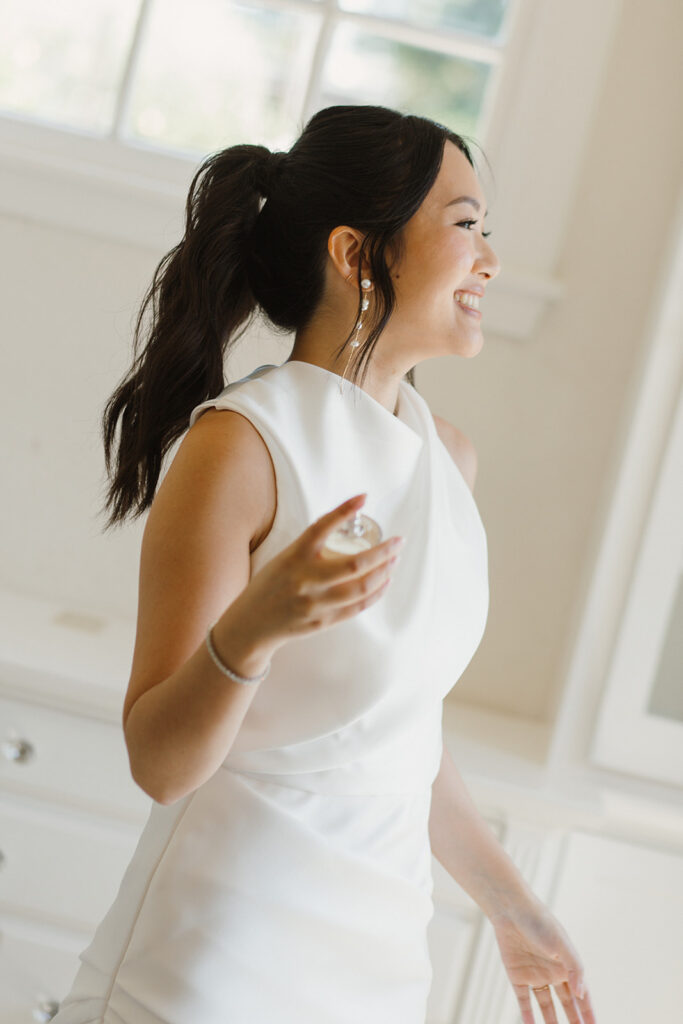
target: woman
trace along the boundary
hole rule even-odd
[[[432,851],[490,918],[525,1024],[532,1024],[531,989],[548,1023],[557,1021],[549,988],[554,987],[570,1024],[595,1024],[580,961],[561,925],[535,896],[476,811],[441,740],[441,704],[481,641],[488,609],[486,537],[469,485],[468,441],[442,420],[439,427],[412,383],[412,368],[423,359],[452,354],[470,358],[482,347],[480,315],[472,306],[500,269],[483,231],[484,199],[465,140],[430,120],[372,106],[334,106],[315,113],[288,154],[240,144],[209,157],[191,182],[184,239],[160,262],[139,314],[136,344],[146,311],[152,312],[147,345],[107,405],[103,421],[111,525],[150,508],[142,543],[137,636],[123,719],[132,776],[155,802],[117,896],[84,954],[77,977],[55,1020],[62,1024],[389,1024],[423,1024],[431,979],[426,930],[432,912]],[[295,339],[290,358],[224,387],[223,358],[257,310]],[[361,508],[380,525],[385,539],[356,555],[324,557],[325,542]],[[181,443],[156,494],[163,455],[182,434]],[[111,457],[118,423],[120,435],[115,466]]]

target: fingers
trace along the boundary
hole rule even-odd
[[[522,1024],[535,1024],[531,1001],[531,993],[533,993],[542,1013],[544,1024],[558,1024],[550,987],[536,989],[521,985],[513,985],[520,1008]],[[567,982],[554,985],[554,990],[562,1005],[566,1018],[567,1024],[597,1024],[588,992],[585,989],[583,997],[575,996]]]
[[[568,971],[568,983],[576,999],[584,996],[585,992],[585,979],[583,975],[583,967],[580,965],[575,968],[570,968]]]
[[[531,1003],[531,992],[533,992],[543,1015],[544,1024],[558,1024],[549,987],[535,989],[521,985],[513,985],[519,1004],[522,1017],[522,1024],[535,1024]]]
[[[335,553],[333,557],[322,557],[328,553],[322,550],[330,533],[349,520],[353,514],[364,503],[365,495],[357,495],[322,517],[313,524],[307,532],[310,553],[315,553],[313,577],[319,585],[326,586],[333,582],[343,582],[369,573],[375,569],[386,569],[387,562],[399,553],[405,540],[397,535],[367,549],[344,555]],[[368,575],[368,584],[373,583],[375,578]]]
[[[522,1024],[535,1024],[533,1013],[531,1005],[530,992],[528,986],[518,985],[513,985],[514,990],[520,1007]]]
[[[403,548],[403,538],[396,536],[365,550],[346,555],[337,554],[331,557],[321,558],[316,567],[315,577],[318,583],[326,586],[332,583],[341,583],[345,581],[357,579],[362,576],[369,575],[372,571],[386,569],[388,562],[395,561]]]
[[[568,971],[569,980],[561,987],[566,990],[567,999],[571,998],[576,1008],[574,1012],[578,1015],[572,1018],[567,1010],[568,1020],[572,1023],[576,1020],[581,1024],[595,1024],[595,1016],[586,985],[583,964],[575,953],[573,964]],[[565,1001],[562,992],[558,989],[558,993],[566,1011]]]
[[[321,611],[327,625],[356,614],[380,598],[391,581],[393,570],[405,540],[398,535],[364,550],[354,552],[347,555],[323,551],[328,535],[351,518],[364,502],[366,494],[355,496],[314,522],[302,535],[298,555],[305,555],[308,563],[305,577],[300,586],[301,593],[314,603],[316,614]]]
[[[532,989],[542,1013],[545,1024],[558,1024],[551,993],[550,986],[538,989]],[[579,1020],[578,1024],[582,1024]]]
[[[352,517],[355,512],[361,508],[364,503],[367,494],[361,494],[353,497],[321,517],[309,526],[305,533],[305,537],[312,550],[317,551],[323,546],[327,537],[333,530]]]
[[[342,621],[353,616],[373,604],[381,598],[391,581],[391,576],[385,578],[383,583],[375,589],[371,589],[366,587],[361,591],[361,600],[358,600],[356,594],[349,602],[348,597],[340,602],[339,598],[335,599],[333,603],[328,602],[328,606],[334,608],[334,621]]]
[[[596,1018],[589,994],[587,988],[584,987],[584,995],[576,998],[581,1011],[582,1016],[581,1019],[583,1024],[596,1024]]]
[[[568,1024],[585,1024],[585,1018],[582,1014],[573,992],[566,981],[561,984],[555,986],[555,990],[565,1012]]]

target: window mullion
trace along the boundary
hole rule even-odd
[[[121,141],[123,129],[130,105],[131,96],[141,51],[149,20],[153,0],[141,0],[139,12],[119,88],[110,135],[113,140]]]
[[[308,121],[315,111],[324,69],[325,61],[332,40],[334,29],[339,18],[339,10],[336,0],[326,0],[323,18],[311,65],[310,73],[303,105],[302,118],[302,126]]]

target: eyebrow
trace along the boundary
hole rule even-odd
[[[446,207],[457,204],[463,202],[470,203],[478,212],[480,209],[480,203],[475,198],[468,196],[464,195],[450,201],[446,205]],[[488,210],[484,215],[486,217],[488,214]]]

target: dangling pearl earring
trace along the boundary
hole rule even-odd
[[[363,312],[369,308],[369,298],[364,295],[361,305],[361,314],[355,326],[355,334],[350,343],[351,350],[357,348],[360,344],[358,336],[363,325]],[[372,281],[366,277],[361,280],[361,287],[365,290],[372,288]],[[346,379],[346,373],[350,364],[352,353],[349,353],[349,357],[346,366],[342,375],[342,379]]]

